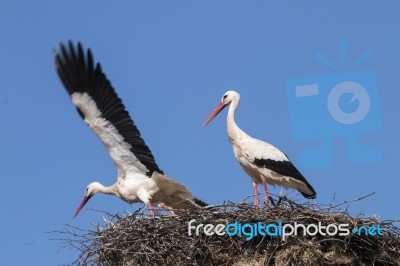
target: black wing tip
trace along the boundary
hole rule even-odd
[[[198,205],[202,207],[205,207],[209,205],[210,204],[208,204],[205,202],[195,197],[194,198],[194,202]]]
[[[74,43],[72,40],[67,40],[69,41],[63,42],[61,41],[59,44],[59,49],[55,48],[53,48],[53,52],[54,56],[60,56],[60,54],[65,55],[67,54],[67,51],[74,52],[76,51]],[[78,49],[82,49],[83,46],[82,45],[80,41],[77,42],[77,47]]]
[[[314,193],[310,195],[303,192],[300,193],[306,198],[309,199],[315,199],[317,195],[314,191]]]
[[[59,48],[53,48],[54,64],[59,77],[68,93],[71,95],[76,89],[76,82],[80,79],[79,75],[80,73],[76,71],[78,65],[80,65],[83,61],[83,67],[84,67],[86,59],[82,43],[80,41],[75,44],[72,40],[67,40],[69,41],[59,43]],[[86,53],[90,53],[90,49],[88,49]]]
[[[56,67],[58,69],[64,65],[69,61],[72,59],[76,59],[77,58],[81,59],[85,59],[86,57],[90,59],[89,61],[94,59],[93,58],[92,53],[90,48],[89,48],[85,50],[83,45],[81,41],[75,42],[71,40],[67,40],[69,41],[59,43],[59,49],[55,48],[52,49]],[[86,56],[85,54],[86,51]]]
[[[59,45],[62,50],[66,50],[67,45],[70,49],[76,50],[75,49],[75,45],[78,49],[82,49],[83,47],[82,42],[80,41],[76,42],[76,46],[75,43],[73,40],[70,39],[64,42],[62,40],[59,44]]]
[[[309,184],[305,178],[304,179],[305,182],[303,182],[307,187],[310,192],[311,190],[311,194],[309,193],[301,192],[301,193],[304,197],[308,199],[312,199],[316,198],[317,194],[313,187]]]

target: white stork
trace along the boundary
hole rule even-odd
[[[286,188],[292,188],[298,190],[305,198],[316,198],[316,192],[303,176],[290,161],[287,156],[273,145],[251,137],[240,129],[235,122],[234,115],[240,101],[240,94],[234,91],[227,91],[223,96],[221,101],[204,123],[203,127],[207,125],[217,114],[230,104],[227,119],[227,129],[230,141],[233,146],[234,155],[244,170],[251,178],[253,182],[254,193],[255,197],[254,201],[254,205],[259,205],[258,194],[258,184],[262,184],[265,196],[265,204],[268,204],[269,198],[266,183],[273,185],[280,185]]]
[[[63,84],[68,92],[80,115],[84,120],[95,132],[106,147],[118,171],[118,177],[117,182],[107,188],[96,181],[87,186],[84,198],[75,213],[73,219],[77,216],[83,207],[93,195],[97,193],[112,194],[129,203],[144,202],[150,211],[154,215],[153,205],[157,204],[161,208],[168,210],[174,215],[173,209],[190,208],[188,201],[195,205],[204,205],[204,202],[194,198],[188,189],[176,181],[164,175],[156,163],[150,150],[141,137],[140,133],[125,108],[121,100],[117,95],[108,79],[103,72],[99,63],[95,65],[90,48],[85,52],[80,42],[75,49],[74,44],[70,41],[68,45],[60,44],[60,51],[55,51],[55,63],[58,74]]]

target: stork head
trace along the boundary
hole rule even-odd
[[[226,91],[222,97],[221,101],[217,106],[206,120],[202,127],[204,127],[215,117],[227,106],[231,103],[233,102],[237,102],[237,104],[240,100],[240,94],[235,91]]]
[[[95,194],[104,186],[97,182],[93,182],[88,185],[85,191],[85,195],[81,203],[78,208],[73,217],[74,220],[84,206],[94,194]]]

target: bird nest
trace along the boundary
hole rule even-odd
[[[73,265],[319,265],[323,264],[340,265],[398,265],[400,258],[400,229],[394,225],[395,221],[379,221],[374,217],[359,216],[352,218],[347,210],[338,210],[339,206],[349,202],[333,205],[323,206],[307,203],[297,203],[287,198],[276,198],[273,206],[255,207],[246,203],[237,203],[227,202],[218,206],[178,211],[176,216],[165,215],[149,216],[140,211],[130,214],[118,215],[102,214],[107,222],[103,226],[95,225],[93,230],[85,230],[69,225],[61,232],[63,244],[71,245],[79,251],[79,255]],[[204,225],[211,224],[215,226],[219,224],[228,225],[236,222],[241,225],[274,224],[268,228],[268,234],[254,234],[250,240],[250,225],[239,235],[239,229],[234,236],[216,234],[217,228],[206,235]],[[329,227],[331,235],[325,234],[304,235],[304,232],[312,233],[319,223],[326,226],[330,224],[347,224],[351,233],[345,235],[333,234],[335,230],[334,226]],[[292,226],[296,224],[311,225],[315,228],[297,228],[297,235],[279,236],[279,225],[291,224]],[[199,235],[193,227],[189,236],[189,224],[198,229]],[[233,235],[238,227],[232,226],[230,231]],[[355,233],[351,229],[361,230]],[[288,226],[285,231],[291,231]]]

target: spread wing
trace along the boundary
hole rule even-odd
[[[117,169],[120,178],[124,178],[127,174],[134,173],[138,173],[145,174],[150,177],[154,171],[162,173],[156,163],[150,150],[141,137],[141,135],[107,77],[103,72],[99,63],[94,63],[93,57],[90,49],[85,51],[79,42],[76,47],[71,41],[67,45],[61,44],[60,49],[55,51],[55,61],[56,69],[61,80],[81,116],[91,129],[93,129],[106,147]]]

